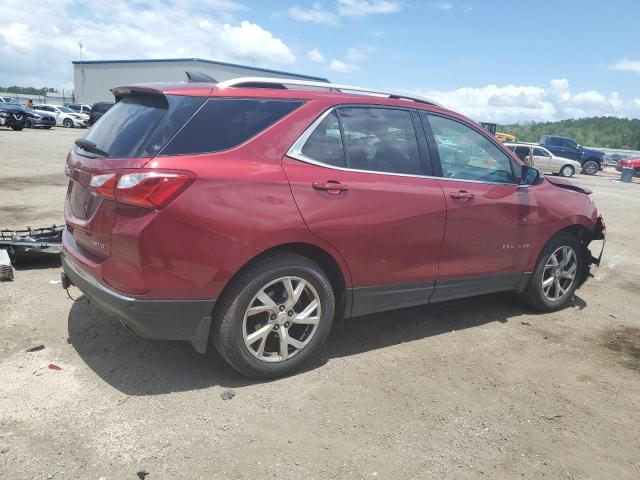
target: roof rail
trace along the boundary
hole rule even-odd
[[[439,106],[443,106],[442,105],[428,98],[413,94],[346,85],[295,79],[262,77],[241,77],[223,81],[218,83],[217,87],[221,89],[232,87],[271,88],[275,88],[286,89],[288,85],[296,87],[310,87],[314,89],[323,89],[329,91],[370,95],[377,96],[385,96],[392,99],[402,99]]]

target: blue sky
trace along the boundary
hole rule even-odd
[[[337,82],[424,93],[476,119],[502,122],[543,120],[595,115],[640,116],[640,0],[588,1],[447,0],[435,1],[389,0],[199,0],[113,0],[108,2],[84,0],[61,0],[54,2],[4,0],[0,5],[0,83],[72,88],[71,60],[78,58],[78,41],[82,41],[84,59],[199,57],[231,61],[322,76]]]

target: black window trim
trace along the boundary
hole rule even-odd
[[[477,128],[473,125],[451,116],[437,112],[428,111],[424,110],[420,110],[420,114],[423,125],[429,125],[424,129],[427,135],[427,139],[430,145],[430,151],[433,147],[432,158],[434,159],[435,177],[447,181],[451,181],[475,183],[494,185],[513,185],[519,187],[524,187],[529,186],[517,182],[520,177],[515,171],[521,167],[519,163],[515,162],[510,154],[504,152],[503,147],[494,136],[493,138],[482,131],[483,129]],[[509,160],[512,174],[516,181],[507,183],[503,182],[495,182],[480,180],[462,179],[448,178],[443,176],[442,165],[432,129],[428,117],[430,115],[441,117],[458,123],[475,131],[494,144]]]
[[[306,163],[318,166],[337,170],[378,175],[386,175],[415,178],[429,179],[438,178],[432,175],[433,169],[430,151],[425,149],[421,144],[420,137],[425,134],[417,126],[412,112],[417,112],[417,109],[394,106],[371,104],[339,104],[332,106],[320,114],[316,119],[297,139],[287,152],[287,156]],[[307,141],[322,122],[330,113],[335,111],[339,121],[341,138],[343,137],[342,125],[339,113],[339,108],[351,108],[351,107],[374,108],[382,108],[408,111],[410,114],[416,140],[418,146],[421,174],[413,174],[357,169],[346,166],[342,167],[328,164],[312,158],[302,153],[302,150]],[[342,140],[343,149],[347,148]],[[345,153],[345,163],[346,161],[346,151]],[[426,165],[431,168],[425,168]]]

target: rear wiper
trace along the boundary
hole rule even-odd
[[[95,143],[91,141],[84,138],[77,138],[74,143],[79,147],[91,153],[99,155],[103,157],[109,157],[109,154],[97,147]]]

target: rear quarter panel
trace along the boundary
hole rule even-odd
[[[226,250],[223,269],[210,269],[211,281],[207,289],[214,299],[232,276],[244,265],[262,251],[288,243],[304,243],[317,246],[331,254],[342,270],[346,285],[351,286],[349,270],[341,255],[332,247],[308,229],[294,201],[288,181],[282,166],[282,158],[294,141],[321,112],[324,107],[308,103],[244,144],[226,151],[208,154],[155,157],[145,167],[189,170],[199,176],[194,183],[165,209],[163,213],[187,224],[209,232],[212,237],[212,248],[219,250],[211,253],[211,257],[219,257],[221,249]]]

